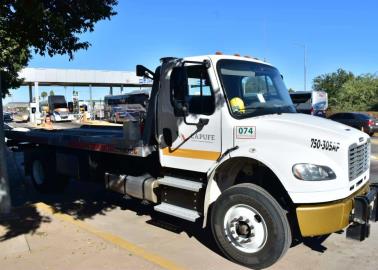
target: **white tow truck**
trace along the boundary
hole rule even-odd
[[[297,113],[278,70],[270,64],[252,58],[226,55],[210,55],[184,58],[163,58],[159,67],[153,72],[143,66],[137,65],[137,75],[153,78],[153,86],[146,115],[137,122],[126,122],[122,129],[112,128],[86,127],[67,130],[6,130],[8,144],[22,148],[25,156],[25,168],[37,188],[43,191],[63,188],[69,177],[83,178],[88,177],[105,179],[105,184],[108,189],[151,203],[156,211],[211,227],[216,243],[227,258],[242,265],[253,268],[264,268],[273,264],[285,254],[294,239],[329,234],[347,228],[346,237],[362,240],[369,236],[369,222],[378,220],[377,196],[378,186],[369,183],[370,151],[370,139],[366,134],[329,120]]]

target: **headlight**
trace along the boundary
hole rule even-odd
[[[325,166],[316,165],[312,164],[303,163],[301,164],[295,164],[292,168],[293,175],[298,179],[301,180],[310,181],[314,181],[331,180],[336,179],[336,176],[334,172],[329,167]]]

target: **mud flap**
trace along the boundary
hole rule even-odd
[[[362,241],[369,237],[370,233],[370,226],[369,221],[375,222],[378,221],[378,188],[378,184],[372,184],[370,187],[370,191],[365,195],[355,197],[354,202],[354,208],[353,213],[351,217],[352,224],[347,228],[346,237],[355,240]]]

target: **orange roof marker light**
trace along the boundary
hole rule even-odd
[[[236,56],[240,57],[240,54],[236,53],[233,55]]]
[[[223,53],[219,51],[216,51],[215,55],[223,55]]]

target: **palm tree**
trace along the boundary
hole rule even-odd
[[[43,91],[42,93],[41,91],[41,96],[44,101],[47,96],[48,95],[47,92]]]
[[[55,94],[53,90],[51,90],[49,94],[50,96],[54,96]]]

